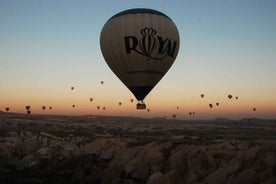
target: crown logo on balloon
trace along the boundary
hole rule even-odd
[[[145,28],[140,31],[140,32],[143,36],[150,35],[155,35],[156,34],[156,30],[155,30],[151,28]]]
[[[156,30],[155,30],[151,28],[145,28],[140,31],[140,32],[143,36],[139,43],[140,47],[140,48],[142,52],[146,57],[150,57],[156,46],[156,42],[157,42],[155,37],[156,33]]]

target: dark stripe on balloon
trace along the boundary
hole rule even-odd
[[[131,74],[133,73],[137,74],[135,73],[146,73],[149,74],[147,73],[151,74],[155,74],[162,75],[162,76],[166,74],[163,72],[156,71],[152,70],[141,70],[137,71],[128,71],[126,72]]]
[[[153,88],[155,86],[131,86],[133,87],[128,87],[131,92],[133,93],[137,100],[144,100],[144,99],[147,95]]]
[[[109,19],[110,20],[114,18],[119,17],[124,15],[133,14],[153,14],[163,16],[170,19],[168,16],[161,12],[156,10],[143,8],[139,8],[135,9],[131,9],[123,11],[117,14],[116,14]]]

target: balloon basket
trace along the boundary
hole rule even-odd
[[[136,108],[137,109],[146,109],[146,104],[144,103],[137,103]]]

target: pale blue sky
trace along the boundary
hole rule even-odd
[[[98,88],[98,81],[105,80],[107,85],[106,90],[113,91],[111,99],[115,96],[119,99],[125,96],[133,97],[127,88],[118,80],[105,63],[100,50],[99,41],[100,31],[107,20],[116,13],[131,8],[150,8],[158,10],[169,16],[175,23],[179,30],[181,42],[178,56],[174,64],[167,74],[145,100],[154,103],[157,98],[165,103],[172,103],[174,107],[182,98],[185,108],[196,106],[197,102],[185,100],[186,97],[190,99],[196,98],[202,92],[210,94],[210,101],[217,97],[221,98],[228,93],[235,93],[246,99],[243,105],[245,106],[254,101],[262,108],[268,109],[267,104],[271,110],[268,117],[272,117],[271,113],[276,112],[276,84],[276,1],[270,0],[178,0],[171,1],[159,0],[61,0],[0,0],[0,109],[1,107],[1,100],[6,107],[14,96],[21,96],[27,98],[30,90],[32,95],[36,94],[35,99],[40,99],[42,91],[52,91],[53,95],[62,96],[63,89],[71,85],[79,87],[82,91],[81,95],[91,92],[100,98],[109,98],[101,96],[102,92]],[[24,95],[22,91],[26,91]]]

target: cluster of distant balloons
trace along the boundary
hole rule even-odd
[[[69,88],[73,91],[75,88],[76,87],[72,86]],[[91,102],[93,102],[94,98],[90,97],[89,100]],[[118,102],[118,105],[121,106],[122,106],[122,102]],[[101,106],[98,105],[97,108],[98,110],[101,109]],[[103,85],[104,83],[104,81],[100,81],[100,84]],[[134,101],[134,99],[130,99],[130,102],[133,103]],[[71,106],[74,108],[77,106],[74,104]],[[102,107],[102,110],[106,110],[106,107]],[[150,109],[147,109],[148,112],[150,112]]]
[[[26,111],[26,114],[29,115],[31,114],[31,107],[30,105],[26,105],[25,107]],[[211,110],[214,106],[213,103],[209,103],[208,105]],[[226,96],[231,100],[234,97],[230,94]],[[195,115],[195,112],[192,112],[192,111],[188,113],[190,116]],[[43,112],[44,111],[46,110],[46,106],[44,104],[42,107]],[[205,98],[205,94],[201,93],[203,94],[200,94],[201,99],[202,98]],[[5,109],[7,113],[8,111],[9,113],[10,109],[11,108],[7,107]],[[95,101],[94,100],[94,98],[90,97],[89,100],[91,102]],[[174,119],[176,118],[176,114],[172,114],[172,118]],[[75,88],[76,87],[72,86],[69,88],[73,91]],[[221,104],[218,102],[216,102],[215,105],[218,106]],[[122,106],[122,102],[118,102],[118,105],[121,106]],[[101,109],[101,106],[98,105],[97,108],[98,110]],[[130,99],[130,102],[133,103],[134,101],[134,99]],[[255,112],[256,110],[255,106],[254,108],[251,109]],[[106,110],[106,107],[102,107],[102,110]],[[238,100],[239,98],[240,97],[236,96],[235,99]],[[76,106],[77,105],[73,104],[72,107],[75,108]],[[49,106],[49,109],[52,110],[52,106]],[[178,105],[176,108],[178,110],[180,109]],[[104,81],[99,82],[102,84],[104,84]],[[147,112],[150,112],[150,110],[148,107]]]

